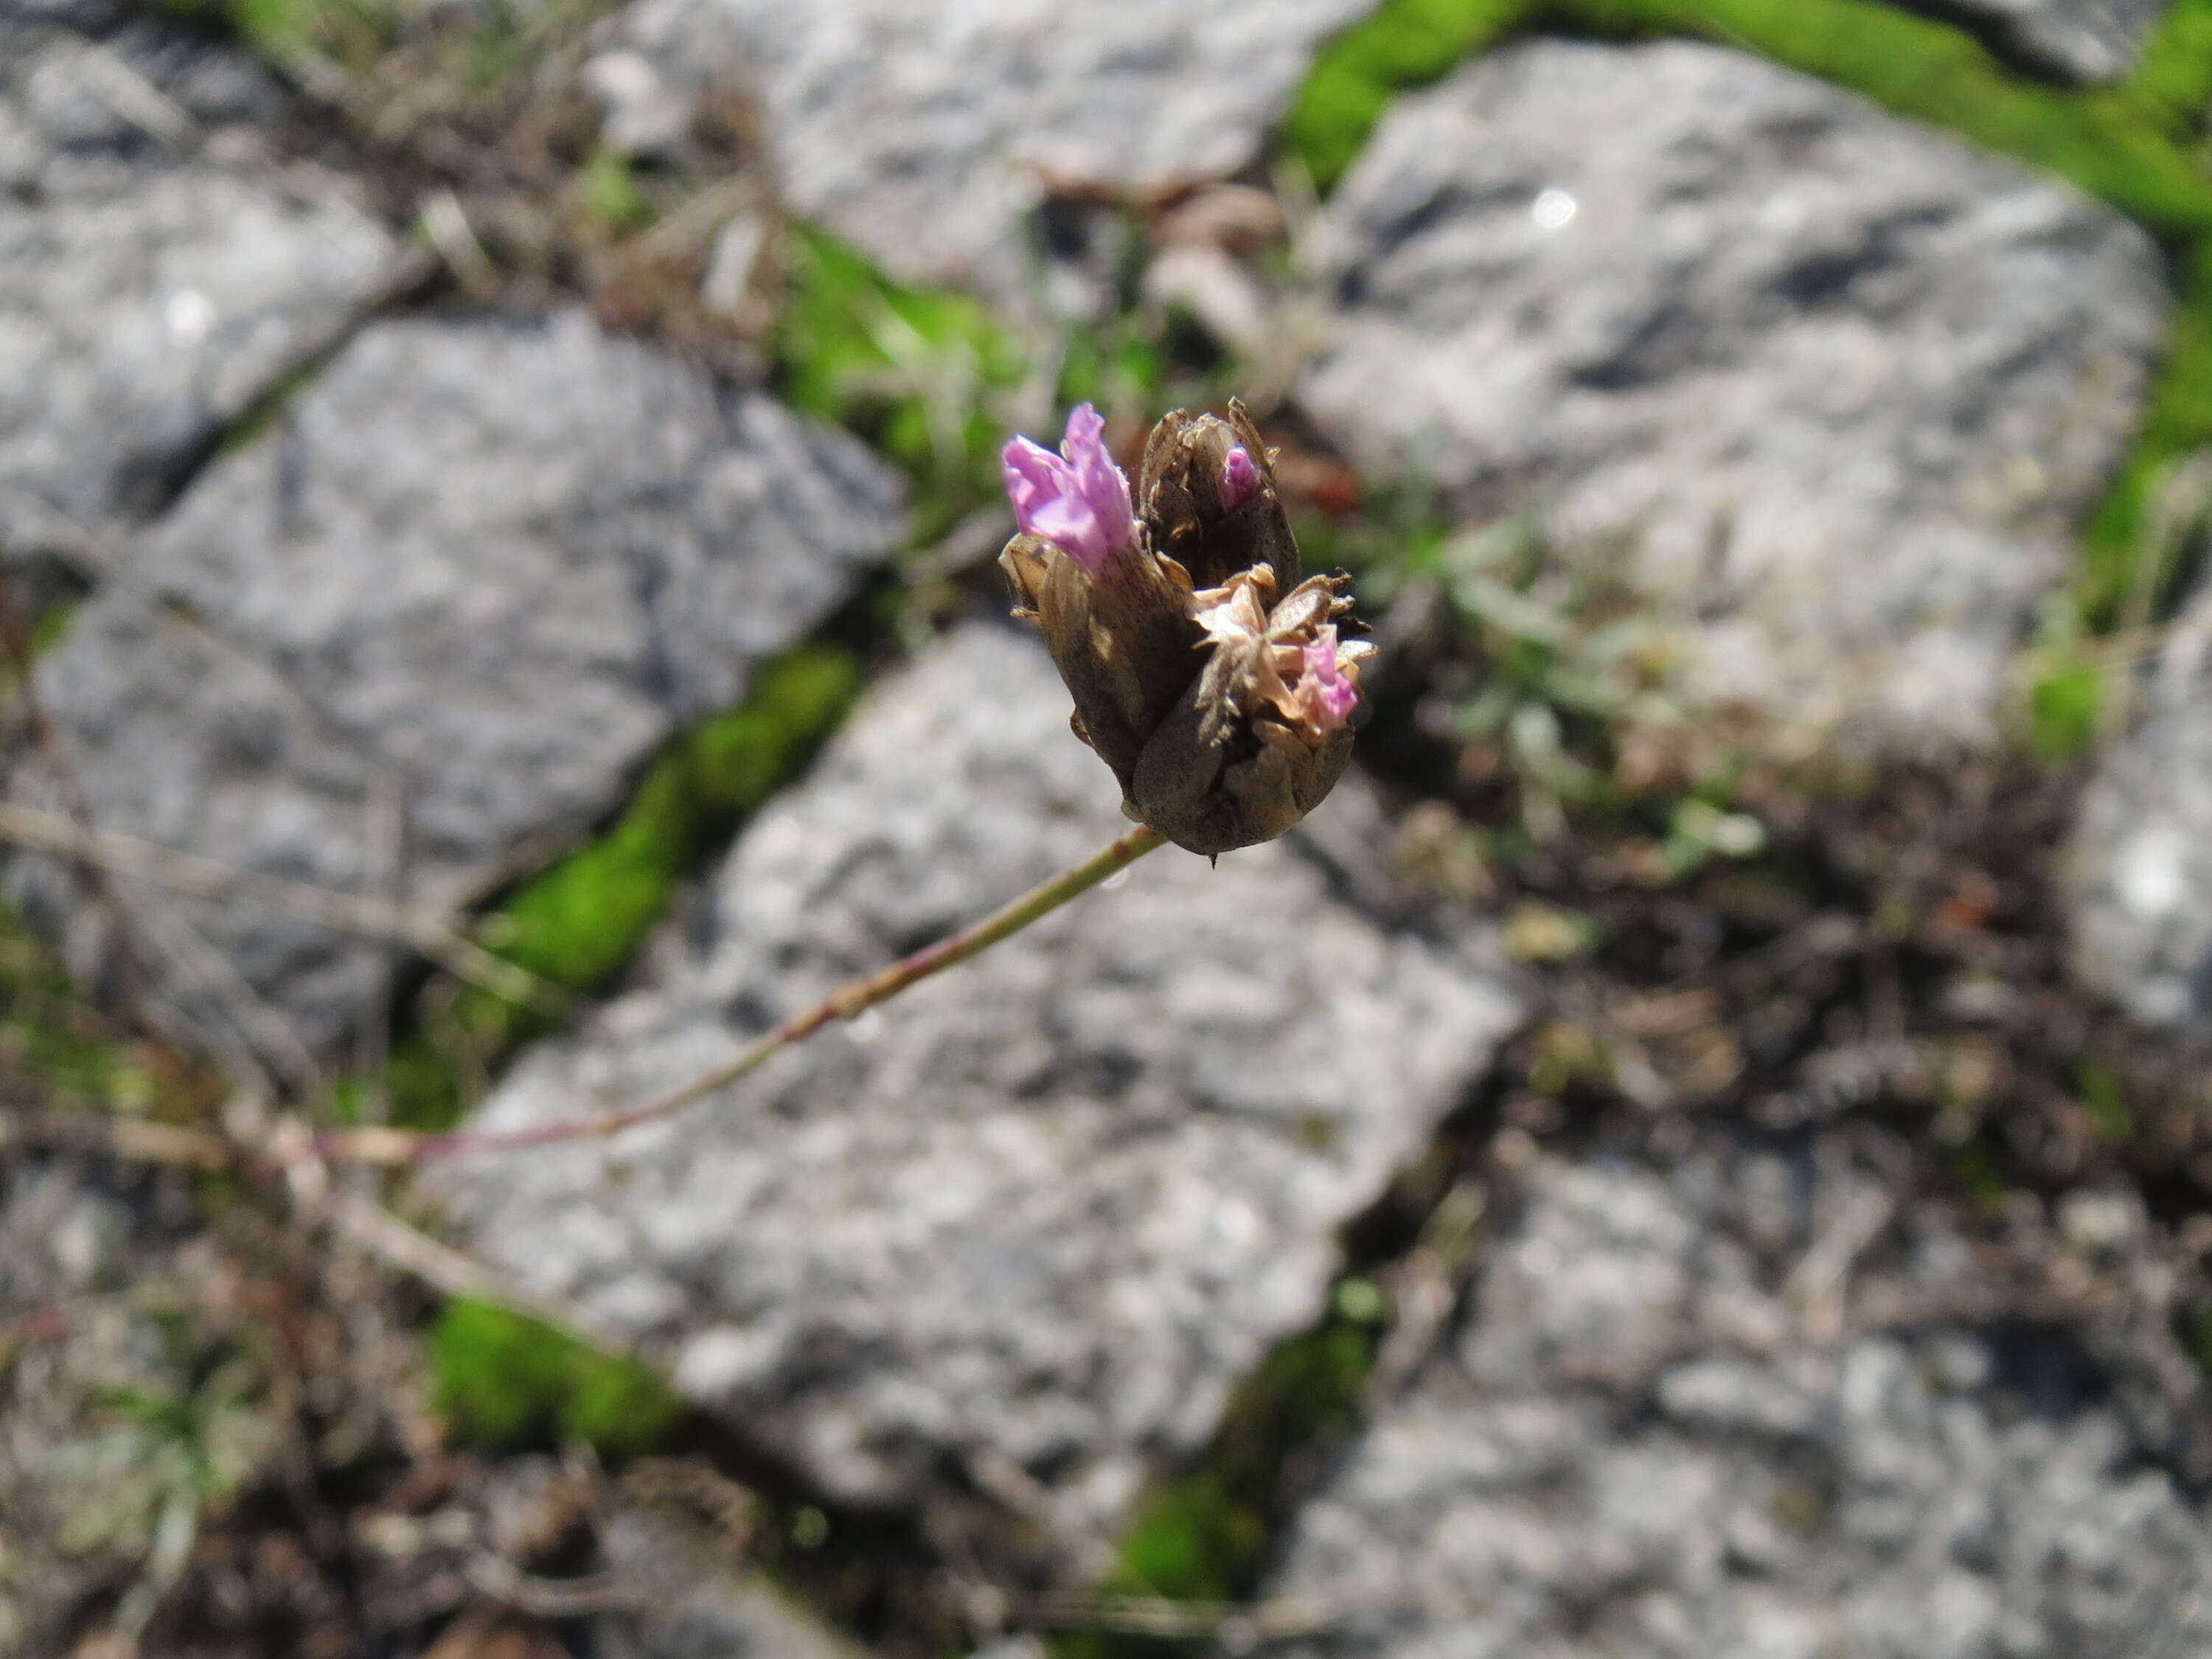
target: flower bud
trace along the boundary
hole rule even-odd
[[[1278,495],[1271,456],[1241,404],[1231,401],[1228,420],[1173,411],[1150,434],[1133,494],[1103,447],[1103,423],[1087,404],[1072,413],[1060,456],[1018,438],[1005,451],[1006,472],[1020,530],[1000,557],[1019,599],[1016,615],[1035,618],[1075,703],[1073,727],[1107,763],[1123,789],[1123,811],[1192,851],[1210,855],[1279,836],[1326,797],[1349,761],[1360,662],[1372,647],[1339,640],[1337,623],[1351,611],[1342,574],[1302,580],[1297,550]]]

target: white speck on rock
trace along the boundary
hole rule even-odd
[[[1579,204],[1575,198],[1565,190],[1547,188],[1538,194],[1531,206],[1531,218],[1540,229],[1552,230],[1563,228],[1574,219],[1579,210]]]

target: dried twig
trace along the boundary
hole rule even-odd
[[[76,82],[112,112],[173,149],[184,153],[197,149],[204,135],[199,122],[186,110],[107,46],[86,41],[63,60]]]
[[[356,1036],[356,1065],[362,1084],[362,1121],[380,1125],[388,1121],[390,1106],[388,1066],[394,981],[401,964],[395,951],[380,951],[363,1000]],[[404,787],[395,772],[380,769],[372,781],[363,836],[370,895],[397,909],[404,906],[406,838]]]
[[[1245,1651],[1259,1643],[1316,1634],[1342,1620],[1351,1609],[1347,1604],[1312,1600],[1284,1600],[1249,1604],[1170,1601],[1165,1598],[1058,1591],[1018,1602],[1018,1622],[1045,1629],[1079,1630],[1183,1638],[1216,1638],[1230,1651]]]
[[[499,1556],[480,1551],[469,1559],[464,1571],[471,1584],[482,1594],[507,1607],[544,1618],[572,1618],[602,1612],[653,1611],[659,1600],[647,1588],[610,1573],[572,1579],[553,1579],[526,1573]]]
[[[362,1189],[331,1188],[330,1163],[404,1164],[441,1153],[497,1150],[606,1135],[673,1114],[753,1070],[774,1054],[838,1019],[848,1018],[1017,933],[1166,842],[1164,836],[1143,826],[985,918],[839,991],[745,1047],[735,1058],[642,1107],[508,1133],[422,1134],[375,1126],[312,1137],[295,1119],[287,1120],[263,1146],[249,1149],[210,1131],[86,1113],[0,1115],[0,1151],[14,1141],[76,1146],[149,1162],[238,1171],[283,1181],[303,1213],[325,1218],[340,1235],[447,1296],[468,1296],[497,1302],[547,1321],[610,1354],[634,1354],[635,1342],[568,1299],[545,1292],[416,1230]],[[142,857],[149,849],[122,837],[126,857]],[[184,860],[187,872],[198,878],[204,860]],[[319,902],[338,897],[307,888]],[[213,866],[226,880],[237,873]]]
[[[1462,1179],[1437,1205],[1415,1245],[1400,1266],[1391,1284],[1396,1314],[1364,1390],[1368,1410],[1375,1413],[1397,1398],[1435,1349],[1455,1309],[1470,1266],[1481,1243],[1488,1203],[1487,1189],[1478,1180]]]
[[[240,1161],[235,1148],[222,1136],[203,1129],[90,1112],[0,1112],[0,1152],[19,1146],[103,1153],[136,1162],[212,1170],[231,1168]]]
[[[122,562],[122,556],[107,540],[31,491],[0,483],[0,526],[11,526],[11,533],[19,538],[27,534],[33,550],[62,564],[70,574],[87,584],[94,583],[112,573]],[[22,527],[27,522],[31,527],[27,532]]]
[[[210,1051],[234,1085],[273,1101],[278,1075],[303,1098],[319,1099],[327,1094],[327,1082],[314,1056],[289,1020],[256,990],[232,962],[179,915],[159,904],[137,904],[125,914],[139,940],[162,957],[185,988],[210,999],[222,1018],[198,1018],[180,1010],[180,1017],[202,1047]]]
[[[1790,1275],[1785,1291],[1802,1309],[1807,1334],[1817,1343],[1833,1343],[1845,1329],[1846,1294],[1850,1275],[1859,1257],[1888,1225],[1898,1208],[1894,1196],[1877,1188],[1866,1188],[1851,1194],[1840,1213],[1816,1239]]]
[[[331,1198],[326,1214],[336,1231],[385,1261],[446,1296],[495,1302],[557,1327],[605,1354],[620,1358],[634,1358],[638,1346],[628,1335],[603,1323],[580,1304],[542,1290],[433,1238],[371,1199],[347,1192]]]
[[[919,981],[970,958],[1035,922],[1165,843],[1164,836],[1142,826],[1115,842],[1087,860],[1039,885],[986,919],[942,939],[872,975],[852,982],[749,1043],[731,1059],[641,1106],[513,1130],[423,1134],[375,1127],[335,1133],[319,1139],[317,1150],[334,1160],[399,1164],[459,1153],[502,1151],[608,1136],[672,1115],[755,1070],[783,1048],[810,1036],[833,1021],[850,1018]]]
[[[33,1120],[0,1115],[0,1146],[4,1146],[12,1126],[15,1138],[53,1140],[74,1135],[83,1144],[145,1161],[259,1170],[316,1182],[328,1162],[400,1165],[456,1153],[500,1151],[606,1136],[673,1115],[756,1069],[769,1058],[836,1020],[848,1019],[1018,933],[1164,844],[1167,838],[1148,827],[1139,827],[1083,862],[1037,886],[983,920],[939,940],[875,974],[851,982],[745,1046],[736,1056],[647,1103],[623,1110],[515,1130],[425,1133],[375,1126],[278,1141],[276,1148],[247,1149],[210,1131],[170,1127],[90,1114],[48,1114]],[[194,867],[208,863],[121,838],[100,837],[124,842],[131,857],[149,851]],[[319,901],[340,901],[343,896],[305,887]],[[0,805],[0,838],[6,836],[9,808]],[[210,866],[225,878],[240,873]]]
[[[2212,457],[2200,452],[2172,465],[2159,477],[2137,542],[2116,631],[2127,639],[2156,636],[2151,622],[2168,576],[2212,505]],[[2127,729],[2136,691],[2131,665],[2124,660],[2118,672],[2108,675],[2096,735],[2100,754],[2107,751]]]
[[[499,281],[499,272],[472,227],[456,192],[448,188],[434,193],[422,206],[419,220],[424,234],[447,268],[471,297],[482,300],[495,294]]]
[[[193,854],[179,852],[122,833],[75,823],[70,817],[15,803],[0,802],[0,841],[90,863],[110,874],[144,880],[190,896],[233,899],[261,905],[338,932],[375,940],[404,942],[447,969],[508,1000],[551,1008],[565,1007],[566,999],[537,975],[498,957],[455,930],[449,917],[440,912],[347,894],[243,869]]]

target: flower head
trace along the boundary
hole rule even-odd
[[[1352,611],[1343,574],[1302,578],[1297,548],[1277,491],[1271,453],[1242,405],[1231,400],[1226,418],[1172,411],[1152,432],[1136,480],[1134,525],[1129,486],[1103,451],[1097,414],[1086,405],[1073,413],[1060,457],[1018,439],[1006,449],[1006,477],[1021,530],[1001,555],[1024,616],[1036,620],[1075,704],[1074,730],[1110,768],[1122,787],[1124,811],[1194,852],[1212,855],[1281,836],[1329,793],[1349,761],[1364,641],[1340,641],[1336,623]]]
[[[1097,576],[1109,558],[1134,544],[1134,514],[1127,481],[1103,444],[1103,419],[1087,402],[1070,412],[1059,455],[1024,438],[1014,437],[1002,451],[1003,476],[1020,531],[1061,548],[1087,575]]]

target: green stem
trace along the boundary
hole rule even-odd
[[[459,1153],[509,1150],[607,1136],[676,1114],[757,1069],[775,1054],[836,1020],[849,1019],[926,978],[964,962],[1031,925],[1159,847],[1167,838],[1148,827],[1139,827],[1082,863],[1040,884],[981,921],[947,936],[868,977],[851,982],[756,1039],[730,1060],[647,1103],[625,1109],[513,1130],[419,1133],[378,1127],[337,1132],[319,1138],[316,1149],[331,1160],[398,1165]]]

